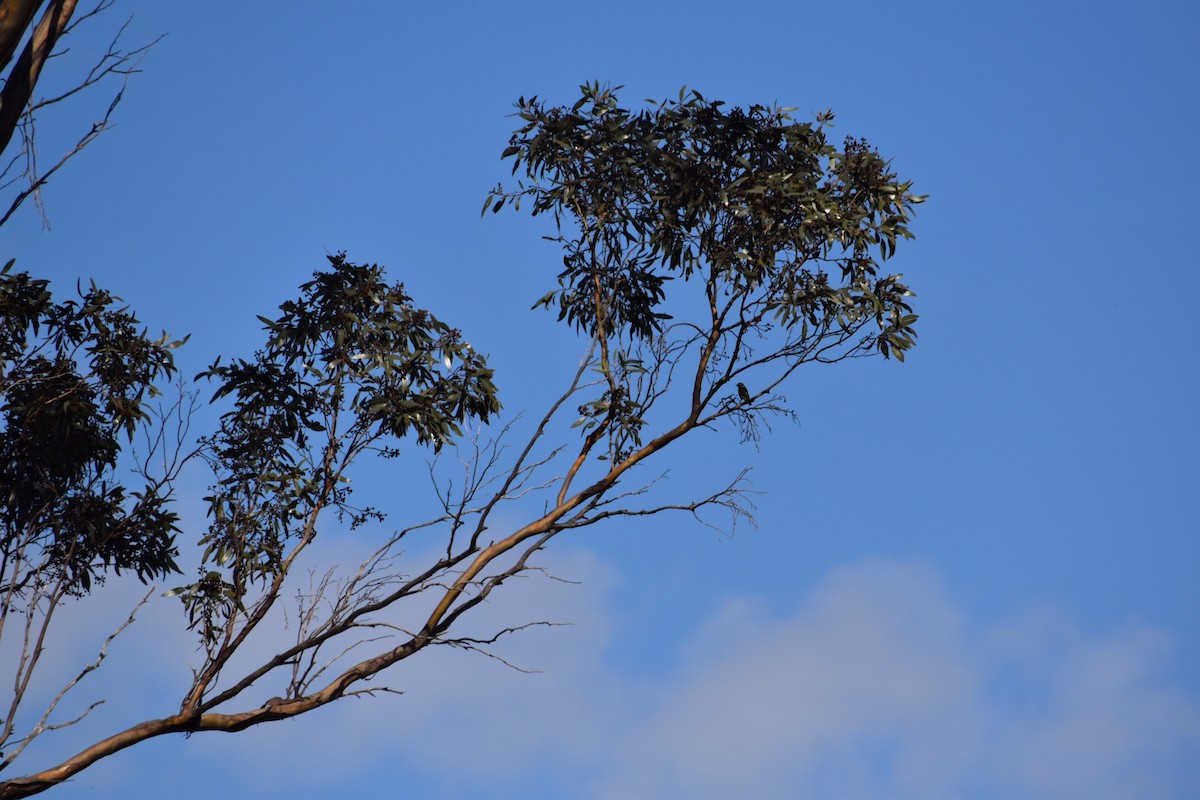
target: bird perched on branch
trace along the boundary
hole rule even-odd
[[[737,385],[737,392],[742,404],[746,404],[750,403],[751,399],[749,392],[743,383],[739,382]]]

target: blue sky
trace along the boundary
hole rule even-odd
[[[675,95],[683,84],[733,104],[770,103],[837,112],[836,133],[867,137],[930,200],[918,210],[914,241],[893,262],[918,294],[920,343],[905,365],[875,361],[802,370],[788,390],[801,424],[780,424],[757,452],[722,429],[668,454],[671,488],[686,495],[751,465],[760,527],[725,536],[680,518],[604,528],[558,541],[546,561],[578,585],[526,581],[486,610],[501,625],[547,615],[572,625],[513,638],[502,653],[539,674],[517,674],[492,661],[452,651],[410,661],[387,678],[405,696],[355,702],[245,734],[168,739],[130,750],[82,775],[58,797],[265,796],[568,797],[1200,797],[1200,549],[1194,507],[1198,478],[1200,383],[1189,304],[1197,263],[1194,246],[1200,11],[1188,3],[700,3],[361,3],[331,14],[327,4],[159,3],[120,1],[104,25],[134,14],[130,41],[167,33],[126,93],[114,129],[57,176],[46,191],[49,231],[28,204],[0,233],[5,254],[64,289],[91,277],[125,297],[149,326],[193,335],[180,359],[192,375],[219,353],[248,354],[259,340],[259,323],[334,251],[387,266],[421,304],[462,328],[495,365],[506,411],[538,413],[581,344],[528,306],[552,286],[560,261],[539,218],[478,215],[486,191],[509,174],[500,160],[519,95],[569,103],[584,80],[623,85],[626,103]],[[110,701],[63,743],[176,708],[191,654],[171,600],[158,600],[80,697]],[[62,651],[90,653],[90,637],[123,619],[126,587],[71,610]],[[92,121],[79,106],[42,122],[47,147]],[[349,563],[365,542],[330,538],[327,558]],[[408,479],[377,473],[363,480],[389,493]],[[199,520],[199,487],[183,500]]]

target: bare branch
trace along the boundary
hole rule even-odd
[[[48,224],[41,198],[41,190],[60,168],[111,127],[112,115],[123,96],[130,77],[139,72],[142,59],[164,36],[158,37],[146,44],[129,50],[121,49],[120,41],[130,23],[129,19],[119,27],[105,51],[82,78],[69,88],[48,97],[34,99],[33,92],[45,62],[63,52],[55,46],[83,23],[111,7],[114,0],[101,0],[89,11],[75,16],[76,0],[51,0],[19,59],[10,72],[0,95],[0,152],[6,151],[19,130],[21,144],[20,151],[14,154],[0,176],[7,176],[19,161],[24,160],[25,168],[2,186],[6,188],[19,180],[27,181],[27,186],[16,194],[0,221],[0,226],[7,222],[27,198],[34,197],[44,225]],[[103,82],[111,76],[120,76],[121,84],[104,113],[78,140],[74,146],[43,172],[38,165],[36,141],[37,112],[59,103]],[[9,18],[0,18],[0,48],[16,44],[9,32],[21,24],[16,36],[29,24],[33,11],[39,3],[23,1]]]
[[[145,605],[156,589],[151,588],[134,607],[126,620],[107,637],[98,652],[96,659],[84,666],[78,674],[62,688],[49,704],[34,727],[16,746],[5,751],[3,760],[0,764],[0,771],[17,759],[29,744],[44,732],[56,730],[76,724],[83,719],[95,708],[102,704],[104,700],[95,701],[76,717],[58,724],[47,724],[49,719],[65,696],[89,674],[98,669],[107,656],[108,648],[117,637],[134,623],[137,614]],[[23,696],[28,684],[27,680],[19,689],[14,700],[14,707],[10,710],[8,718],[10,725],[15,713],[15,708]],[[46,614],[46,626],[48,626],[50,613]],[[32,674],[33,669],[32,664],[28,670],[28,674]]]
[[[459,637],[441,640],[439,643],[457,648],[479,653],[499,662],[510,669],[526,674],[539,674],[540,670],[525,668],[519,666],[489,650],[485,648],[495,643],[501,638],[510,634],[536,627],[561,627],[569,624],[540,621],[505,628],[492,636],[484,639],[479,639],[467,637]]]

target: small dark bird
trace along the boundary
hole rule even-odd
[[[739,382],[737,385],[737,392],[742,404],[748,404],[751,400],[750,394],[744,384]]]

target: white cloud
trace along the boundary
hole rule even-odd
[[[1168,685],[1156,674],[1168,655],[1165,635],[1137,628],[1094,642],[1051,613],[1038,614],[990,634],[972,635],[931,569],[908,565],[875,563],[837,571],[791,617],[771,621],[760,608],[743,602],[729,605],[699,638],[698,655],[665,691],[653,713],[633,723],[596,793],[603,797],[662,796],[715,797],[920,797],[943,796],[1052,797],[1139,797],[1179,795],[1200,746],[1200,719],[1196,699]]]
[[[936,578],[928,569],[872,565],[836,573],[793,617],[773,621],[754,603],[733,602],[708,626],[692,664],[663,694],[659,706],[615,754],[614,769],[598,790],[602,796],[795,797],[827,792],[838,796],[901,792],[926,796],[943,794],[954,785],[958,765],[978,749],[978,721],[968,712],[976,681],[967,663],[955,655],[963,651],[961,621],[938,591]]]
[[[338,787],[402,784],[421,796],[573,795],[603,797],[1137,797],[1197,794],[1200,702],[1171,682],[1169,636],[1134,626],[1097,638],[1054,612],[1038,612],[993,629],[974,625],[927,566],[878,562],[835,570],[788,614],[779,616],[753,597],[729,600],[694,636],[666,677],[620,676],[605,661],[622,619],[611,569],[583,550],[546,554],[555,575],[583,581],[578,585],[535,579],[506,584],[476,620],[481,630],[541,619],[571,622],[574,626],[518,633],[497,649],[505,658],[541,673],[520,674],[484,657],[447,649],[424,652],[378,682],[406,691],[405,697],[349,700],[303,718],[231,736],[199,736],[166,749],[140,770],[195,775],[197,796],[212,795],[218,785],[258,796],[324,797]],[[112,776],[131,775],[125,754]],[[108,786],[80,780],[79,790]],[[136,747],[127,758],[144,759]]]
[[[1016,676],[1011,682],[1024,691],[1026,702],[992,706],[996,766],[1006,770],[1033,794],[1050,797],[1163,797],[1180,795],[1180,787],[1171,780],[1181,764],[1195,763],[1200,747],[1200,710],[1195,699],[1174,686],[1161,674],[1171,655],[1170,640],[1164,633],[1135,625],[1100,640],[1088,639],[1062,618],[1049,614],[996,631],[988,651],[994,674],[1002,669]],[[1192,780],[1198,776],[1193,765]]]

